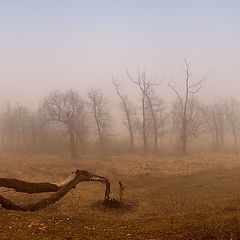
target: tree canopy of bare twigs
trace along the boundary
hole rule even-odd
[[[155,78],[149,78],[144,71],[137,71],[136,76],[127,72],[127,79],[136,89],[140,97],[139,107],[129,99],[135,98],[135,94],[131,95],[123,81],[119,81],[112,77],[113,88],[120,101],[120,108],[123,123],[129,133],[129,147],[126,148],[124,137],[125,131],[119,133],[118,138],[113,133],[113,127],[119,123],[119,113],[116,113],[116,119],[113,123],[111,102],[105,96],[103,90],[92,88],[87,93],[87,99],[83,99],[77,90],[72,89],[64,91],[54,91],[47,95],[37,107],[30,107],[20,103],[9,103],[2,106],[0,110],[0,149],[4,152],[20,152],[53,154],[70,152],[71,156],[75,157],[82,153],[88,153],[90,149],[95,150],[121,152],[136,151],[142,143],[145,154],[155,149],[154,153],[162,153],[178,149],[184,155],[200,147],[216,151],[234,150],[235,154],[239,152],[240,117],[240,104],[238,99],[230,98],[212,102],[206,102],[197,97],[207,78],[207,73],[198,80],[194,81],[189,63],[185,60],[184,71],[184,80],[179,88],[173,80],[167,83],[175,98],[170,104],[163,99],[158,91],[158,87],[162,82]],[[90,144],[96,141],[98,144]]]
[[[141,96],[141,101],[142,121],[142,134],[144,150],[145,154],[147,151],[147,118],[146,114],[147,108],[148,106],[153,124],[154,134],[154,146],[155,150],[157,150],[158,144],[158,133],[157,122],[155,112],[153,105],[153,101],[154,89],[155,87],[160,85],[162,83],[159,81],[157,81],[157,78],[153,79],[147,78],[145,71],[139,72],[141,71],[138,71],[136,76],[132,76],[127,70],[127,74],[131,82],[133,83],[139,88]]]
[[[76,90],[71,89],[64,92],[56,91],[53,92],[43,100],[43,107],[45,114],[46,121],[53,121],[58,122],[64,125],[67,133],[69,135],[71,156],[74,158],[78,155],[76,143],[80,140],[86,137],[87,125],[87,113],[85,103],[80,96]]]
[[[240,104],[236,99],[232,98],[230,100],[226,100],[225,103],[225,110],[226,120],[229,124],[230,128],[232,131],[233,136],[234,140],[234,151],[238,152],[238,137],[240,130]]]
[[[112,83],[115,89],[117,94],[120,99],[121,109],[124,116],[124,117],[126,124],[125,124],[128,130],[130,139],[130,144],[132,151],[134,148],[134,123],[136,115],[136,113],[135,109],[133,105],[130,101],[127,95],[122,92],[122,86],[121,82],[117,81],[116,79],[112,78]]]
[[[103,151],[104,141],[110,136],[111,124],[110,105],[108,101],[100,89],[95,89],[93,88],[88,91],[88,93],[89,105],[96,132],[99,139],[99,142],[101,151]]]
[[[184,93],[182,96],[174,83],[173,85],[173,81],[168,82],[168,86],[172,89],[177,98],[179,110],[181,125],[181,138],[180,136],[181,144],[181,150],[183,155],[187,155],[187,144],[189,136],[189,127],[192,122],[189,118],[189,107],[190,109],[189,101],[193,95],[194,95],[199,92],[199,90],[203,87],[203,83],[205,82],[207,78],[207,74],[203,75],[200,80],[196,82],[192,82],[191,80],[192,74],[190,70],[190,66],[186,59],[185,60],[185,66],[184,70],[185,76],[185,86]]]
[[[0,120],[1,122],[1,141],[2,147],[6,149],[7,150],[21,151],[26,149],[27,144],[31,142],[32,140],[30,137],[30,133],[31,129],[29,125],[30,125],[31,117],[29,110],[24,106],[20,104],[12,104],[8,103],[4,108],[1,114]]]

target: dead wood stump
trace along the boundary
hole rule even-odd
[[[67,194],[69,191],[77,186],[77,184],[83,181],[97,181],[105,183],[106,187],[105,191],[104,202],[109,202],[110,196],[109,198],[110,192],[110,183],[108,179],[104,177],[92,174],[90,172],[83,170],[77,170],[71,174],[67,179],[61,182],[57,183],[35,183],[27,182],[16,179],[0,178],[0,187],[4,187],[11,188],[18,192],[35,193],[50,192],[54,192],[52,195],[33,204],[29,204],[25,206],[20,206],[14,203],[8,199],[0,195],[0,203],[3,208],[10,210],[33,211],[39,210],[45,208],[51,204],[55,203],[57,201]]]

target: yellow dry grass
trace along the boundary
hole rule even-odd
[[[223,153],[219,154],[213,153],[197,154],[185,157],[173,156],[143,156],[135,155],[99,156],[89,155],[73,160],[66,156],[33,155],[25,154],[11,154],[1,153],[0,158],[1,167],[0,172],[0,177],[16,178],[28,181],[39,182],[53,182],[61,180],[65,178],[75,169],[84,169],[96,174],[104,176],[110,179],[112,185],[111,196],[118,199],[119,186],[117,181],[121,180],[125,186],[126,201],[130,201],[133,205],[132,211],[110,210],[105,210],[94,207],[94,203],[103,199],[105,186],[103,184],[94,182],[83,182],[79,184],[77,188],[68,193],[63,199],[41,211],[47,214],[75,216],[82,216],[90,218],[120,218],[124,219],[141,218],[146,218],[161,215],[168,215],[181,213],[200,212],[211,210],[237,207],[240,203],[240,162],[234,154]],[[2,194],[19,203],[24,204],[37,200],[49,194],[30,194],[17,193],[1,188]]]

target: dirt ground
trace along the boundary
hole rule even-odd
[[[187,157],[167,156],[153,156],[123,155],[117,156],[86,156],[73,160],[65,156],[32,155],[20,154],[11,154],[1,153],[0,158],[1,165],[0,176],[36,182],[55,182],[65,179],[74,169],[83,169],[108,178],[111,182],[111,197],[118,199],[119,189],[118,181],[121,180],[125,187],[125,201],[130,207],[126,209],[106,209],[98,203],[104,199],[105,184],[94,182],[82,182],[58,202],[36,213],[25,213],[1,210],[0,227],[0,235],[6,239],[26,239],[35,227],[34,222],[41,228],[40,221],[45,226],[47,221],[56,223],[58,218],[65,229],[68,225],[73,228],[70,232],[76,232],[76,220],[86,233],[93,232],[91,228],[96,228],[95,224],[100,224],[102,230],[93,238],[89,234],[88,238],[84,238],[84,234],[80,236],[68,234],[69,239],[123,239],[169,239],[180,229],[174,230],[175,226],[183,222],[193,222],[191,215],[204,216],[211,212],[216,219],[216,213],[220,211],[232,219],[237,215],[240,204],[240,161],[235,154],[216,154],[212,153],[196,154]],[[20,193],[4,188],[0,188],[1,194],[18,203],[23,205],[27,203],[36,201],[50,194],[28,194]],[[5,222],[12,222],[11,218],[24,218],[30,227],[20,225],[22,221],[18,221],[19,229],[26,228],[28,233],[22,237],[20,233],[11,238],[11,223],[6,230]],[[120,231],[121,238],[117,238],[118,234],[114,235],[114,229],[127,225],[136,226],[138,237],[134,238],[135,227],[124,236]],[[56,239],[57,230],[54,226],[51,233],[44,235],[45,230],[39,230],[43,239]],[[161,225],[162,229],[155,237],[149,234],[154,232],[156,222]],[[145,229],[145,233],[150,233],[144,238],[139,238],[140,229]],[[113,228],[113,233],[101,238],[102,234],[110,231],[111,224]],[[164,234],[170,231],[171,233],[168,238]],[[123,228],[124,234],[128,231]],[[68,239],[63,237],[58,239]]]

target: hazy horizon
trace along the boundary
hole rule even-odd
[[[0,239],[107,239],[170,239],[240,239],[240,70],[240,1],[232,0],[38,0],[0,0],[0,205]]]
[[[115,93],[110,82],[112,75],[124,81],[130,94],[135,98],[137,90],[129,82],[126,75],[126,68],[134,74],[138,68],[145,68],[149,76],[156,76],[160,79],[164,78],[163,86],[159,86],[159,95],[166,99],[170,99],[174,96],[167,86],[167,82],[172,78],[180,85],[184,76],[182,70],[184,57],[188,59],[192,67],[193,79],[198,80],[204,73],[209,72],[208,80],[204,87],[199,95],[201,99],[215,100],[221,97],[238,97],[239,79],[240,30],[239,26],[240,20],[239,11],[240,3],[236,1],[146,1],[104,1],[1,1],[0,6],[0,52],[0,104],[10,100],[28,103],[37,103],[53,89],[77,88],[83,96],[89,88],[94,87],[101,88],[109,99],[114,99]]]

